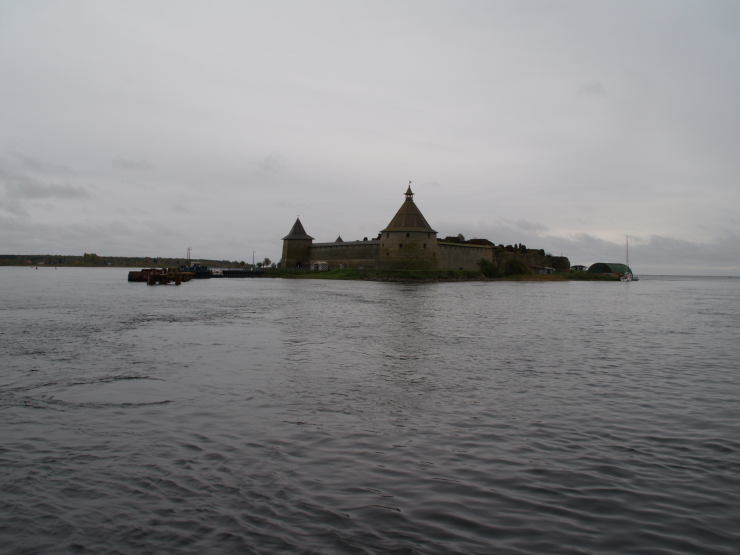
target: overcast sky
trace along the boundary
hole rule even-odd
[[[283,238],[299,214],[307,232],[320,241],[372,238],[393,219],[410,179],[418,207],[442,237],[459,233],[504,244],[519,243],[568,256],[573,264],[623,260],[625,235],[630,235],[630,262],[636,273],[740,275],[740,2],[611,2],[331,1],[267,2],[104,1],[33,2],[8,0],[0,3],[0,254],[71,254],[183,256],[190,245],[194,257],[242,260],[280,258]]]

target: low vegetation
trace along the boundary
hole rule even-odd
[[[270,271],[264,275],[292,279],[306,279],[369,280],[407,280],[412,281],[480,279],[484,276],[478,271],[460,270],[411,270],[395,269],[391,270],[377,269],[336,269],[328,271],[303,271],[299,272],[276,269]]]
[[[485,259],[482,259],[477,262],[478,266],[482,275],[488,278],[499,278],[503,277],[503,272],[499,269],[497,265],[490,261]]]
[[[564,276],[566,279],[578,281],[619,281],[619,277],[613,274],[601,274],[589,273],[585,271],[578,272],[558,272],[558,275]]]
[[[532,269],[525,263],[521,260],[517,258],[512,258],[503,263],[503,273],[505,276],[522,275],[532,275],[533,273]]]

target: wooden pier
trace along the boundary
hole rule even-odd
[[[130,271],[128,277],[128,282],[144,282],[150,285],[164,285],[173,283],[179,285],[184,282],[194,279],[229,278],[251,278],[262,277],[265,272],[257,269],[249,270],[234,269],[214,270],[199,266],[197,267],[167,268],[147,268],[140,271]]]
[[[232,278],[250,278],[261,277],[265,273],[261,270],[250,270],[228,269],[220,270],[220,274],[215,274],[211,277]]]
[[[190,281],[195,275],[191,272],[187,272],[183,271],[178,268],[150,268],[139,271],[130,271],[128,277],[128,282],[145,282],[149,285],[164,285],[172,283],[179,286],[183,282]]]

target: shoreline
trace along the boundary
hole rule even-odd
[[[510,281],[545,282],[590,281],[619,281],[619,278],[611,275],[589,274],[585,272],[549,274],[514,275],[497,278],[487,278],[480,271],[462,270],[396,270],[354,269],[337,269],[323,272],[307,272],[298,274],[291,272],[276,270],[267,272],[264,277],[274,278],[295,279],[359,280],[364,281],[399,282],[472,282],[476,281],[485,282]]]
[[[338,269],[320,272],[316,271],[292,272],[279,269],[268,269],[260,277],[267,278],[344,280],[388,282],[517,282],[556,282],[579,281],[620,281],[618,277],[602,274],[590,274],[583,272],[547,274],[513,275],[494,278],[485,277],[481,272],[469,270],[388,270],[366,269]],[[22,265],[2,265],[8,267],[39,269],[83,268],[116,270],[137,270],[137,266],[98,266],[76,265]]]

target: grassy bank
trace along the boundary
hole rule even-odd
[[[480,272],[459,270],[393,270],[371,269],[337,269],[323,272],[310,271],[304,272],[292,272],[276,270],[269,271],[266,275],[273,277],[282,277],[288,279],[324,279],[347,280],[372,280],[405,281],[476,280],[485,279]]]
[[[620,281],[620,278],[612,274],[599,274],[589,273],[585,271],[581,272],[567,272],[555,274],[566,276],[567,279],[575,281]]]
[[[542,274],[520,275],[513,275],[501,278],[500,281],[619,281],[618,277],[608,274],[596,274],[584,272],[559,272],[551,275]]]

